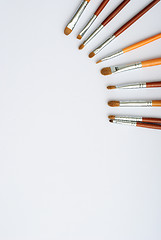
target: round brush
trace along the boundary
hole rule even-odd
[[[142,101],[109,101],[108,104],[110,107],[161,107],[161,100],[156,100],[144,101],[140,100]]]
[[[135,89],[150,88],[157,88],[159,87],[160,89],[161,85],[161,81],[156,81],[158,82],[146,82],[140,83],[142,82],[138,83],[129,84],[121,85],[111,86],[107,86],[108,91],[109,90],[118,89]]]
[[[107,117],[111,120],[119,120],[130,121],[143,122],[148,123],[152,123],[161,124],[161,118],[153,118],[141,117],[125,116],[117,116],[111,115]]]

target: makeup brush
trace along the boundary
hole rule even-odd
[[[79,48],[80,50],[84,48],[99,32],[115,17],[130,1],[131,0],[124,0],[111,14],[107,17],[95,31],[83,42],[84,43],[80,45]]]
[[[82,39],[82,38],[88,30],[92,25],[99,15],[103,10],[107,4],[110,0],[103,0],[102,2],[92,17],[86,25],[79,34],[78,33],[77,39],[80,39],[78,40]]]
[[[71,20],[66,27],[64,31],[65,36],[66,35],[69,35],[73,30],[82,14],[83,14],[84,11],[90,1],[91,0],[83,0],[80,6],[75,14]]]
[[[128,84],[123,85],[109,86],[107,88],[108,90],[119,89],[134,89],[149,88],[154,88],[161,87],[161,81],[156,81],[158,82],[147,82]]]
[[[137,100],[135,101],[109,101],[108,104],[110,107],[161,107],[161,100],[151,100],[147,101],[139,100],[141,101]]]
[[[139,19],[147,12],[159,2],[161,1],[159,0],[153,0],[153,1],[137,14],[125,24],[119,29],[110,37],[103,43],[97,48],[92,52],[89,55],[90,58],[94,57],[97,54],[105,47],[116,38],[127,29]]]
[[[141,117],[125,116],[118,116],[110,115],[108,118],[111,120],[116,120],[131,121],[139,122],[152,123],[161,124],[161,118],[153,118]]]
[[[102,69],[101,72],[102,75],[110,75],[116,73],[118,73],[126,71],[138,69],[146,67],[156,66],[157,65],[161,65],[161,58],[155,58],[157,59],[145,60],[147,61],[138,62],[133,64],[125,65],[116,66],[108,67]]]
[[[115,120],[109,120],[109,122],[119,124],[132,126],[146,128],[152,129],[156,129],[161,130],[161,125],[149,123],[139,122],[135,121],[131,121]]]
[[[102,59],[96,62],[96,63],[100,63],[104,61],[106,61],[115,57],[119,56],[123,54],[131,51],[138,48],[150,43],[157,40],[161,38],[161,33],[158,34],[153,36],[142,41],[136,43],[125,48],[120,51],[117,52]]]

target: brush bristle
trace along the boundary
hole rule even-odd
[[[81,40],[83,38],[81,37],[83,36],[79,35],[78,34],[77,39]]]
[[[97,64],[103,62],[100,60],[95,63]]]
[[[110,107],[119,107],[120,106],[120,102],[118,101],[109,101],[108,104]]]
[[[85,46],[86,45],[82,44],[79,46],[79,50],[82,50]]]
[[[103,68],[101,71],[101,74],[104,75],[111,75],[112,73],[111,68],[109,67],[105,67],[107,68]]]
[[[113,115],[111,115],[107,117],[111,120],[115,120],[115,116]]]
[[[69,35],[72,31],[70,28],[66,27],[64,31],[65,36],[66,35]]]
[[[116,89],[116,86],[107,86],[107,89],[111,90]]]
[[[96,53],[92,52],[89,54],[89,58],[91,58],[95,56],[95,54]]]
[[[113,123],[113,120],[109,120],[110,123]]]

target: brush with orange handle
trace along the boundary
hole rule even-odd
[[[97,9],[95,13],[94,13],[92,17],[85,26],[79,34],[78,33],[77,39],[80,39],[78,40],[82,39],[82,38],[86,33],[92,25],[103,10],[106,6],[110,0],[103,0],[100,5]]]
[[[109,90],[118,89],[137,89],[150,88],[148,89],[153,88],[161,88],[161,81],[156,81],[158,82],[143,82],[135,83],[125,84],[113,86],[107,86],[108,91]]]
[[[115,57],[119,56],[123,54],[131,51],[138,48],[150,43],[157,40],[161,38],[161,33],[157,34],[151,37],[136,43],[125,48],[120,51],[117,52],[102,59],[96,62],[96,63],[100,63],[104,61],[106,61]]]
[[[110,75],[116,73],[118,73],[126,71],[138,69],[148,67],[159,65],[161,65],[161,58],[155,58],[157,59],[145,60],[147,61],[138,62],[133,64],[117,66],[103,68],[101,71],[101,74],[104,75]]]
[[[73,30],[77,23],[79,19],[83,13],[87,6],[90,1],[91,0],[83,0],[80,6],[75,14],[71,20],[66,27],[64,31],[65,36],[66,35],[69,35]]]
[[[110,107],[161,107],[161,100],[148,100],[150,101],[144,100],[135,100],[133,101],[109,101],[108,104]]]

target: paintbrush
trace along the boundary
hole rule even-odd
[[[118,73],[126,71],[138,69],[142,68],[155,66],[157,65],[161,65],[161,58],[155,58],[157,59],[145,60],[147,61],[138,62],[133,64],[125,65],[116,66],[108,67],[102,69],[101,72],[102,75],[110,75],[116,73]]]
[[[111,120],[116,120],[131,121],[139,122],[152,123],[161,124],[161,118],[152,118],[142,117],[126,116],[117,116],[111,115],[107,117]]]
[[[157,40],[161,38],[161,33],[158,34],[153,36],[142,41],[138,42],[123,49],[114,53],[114,54],[108,56],[96,62],[96,63],[100,63],[104,61],[106,61],[115,57],[117,57],[123,54],[131,51],[138,48],[150,43]]]
[[[103,10],[107,4],[110,0],[103,0],[102,2],[92,17],[82,30],[78,35],[77,38],[78,39],[80,40],[85,35],[88,30],[92,25],[95,21],[99,15]]]
[[[80,45],[79,48],[80,50],[84,48],[99,32],[115,17],[130,1],[131,0],[124,0],[111,14],[107,17],[95,31],[83,42],[84,43]]]
[[[73,30],[77,23],[79,19],[83,13],[87,6],[90,1],[91,0],[83,0],[77,11],[71,20],[66,27],[64,31],[65,35],[69,35]]]
[[[149,123],[140,122],[136,121],[132,121],[116,120],[109,120],[109,122],[119,124],[132,126],[146,128],[152,129],[156,129],[161,130],[161,125]]]
[[[136,100],[134,101],[109,101],[108,104],[110,107],[161,107],[161,100],[148,100],[150,101],[142,100]]]
[[[147,12],[159,2],[161,1],[159,0],[155,0],[153,1],[137,14],[125,24],[110,37],[103,43],[97,48],[92,52],[89,55],[90,58],[94,57],[97,54],[105,47],[116,38],[127,29],[132,25],[139,19]]]
[[[107,86],[108,91],[109,90],[118,89],[135,89],[150,88],[156,88],[161,87],[161,81],[156,81],[158,82],[143,82],[137,83],[127,84],[121,85],[111,86]]]

